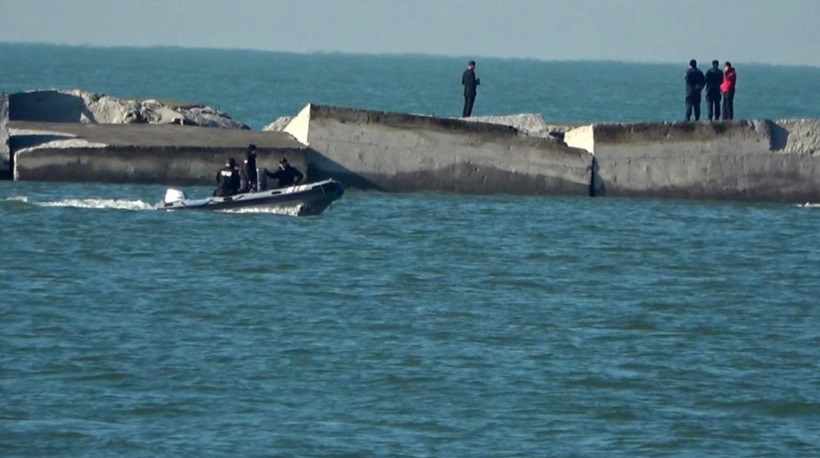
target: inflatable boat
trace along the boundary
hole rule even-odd
[[[345,191],[342,184],[331,179],[322,181],[283,188],[238,194],[226,197],[211,197],[199,199],[189,199],[184,191],[173,188],[167,189],[162,202],[157,205],[157,209],[176,210],[198,209],[203,210],[232,210],[245,209],[266,211],[285,210],[292,210],[299,216],[320,214],[335,201],[340,199]]]

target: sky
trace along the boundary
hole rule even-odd
[[[618,60],[644,62],[685,62],[692,58],[704,61],[713,59],[774,64],[820,66],[820,0],[286,0],[0,0],[0,42],[30,42],[79,45],[124,46],[165,46],[254,49],[298,52],[403,53],[474,57],[529,58],[543,60]]]

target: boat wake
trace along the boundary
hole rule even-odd
[[[65,207],[91,209],[112,209],[136,211],[151,210],[155,210],[153,205],[140,200],[130,200],[91,198],[89,199],[67,199],[55,201],[33,202],[36,205],[44,207]]]
[[[272,214],[290,216],[299,216],[301,209],[300,205],[289,207],[267,208],[252,208],[247,207],[245,208],[229,209],[215,210],[221,213],[255,214]]]

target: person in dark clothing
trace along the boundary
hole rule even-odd
[[[230,196],[238,193],[240,186],[240,177],[236,167],[236,161],[231,157],[226,164],[226,166],[219,170],[216,175],[218,186],[213,192],[213,196],[222,197]]]
[[[464,87],[464,103],[462,117],[471,117],[473,107],[477,93],[477,86],[480,85],[480,79],[477,78],[475,74],[475,61],[470,60],[468,65],[462,76],[462,84]]]
[[[720,111],[721,94],[720,87],[723,81],[723,72],[719,68],[719,62],[715,59],[712,63],[712,68],[706,72],[705,77],[706,99],[708,106],[708,117],[709,121],[716,120],[720,120]]]
[[[264,171],[267,177],[278,179],[278,187],[281,188],[295,185],[301,182],[304,177],[300,171],[289,165],[287,159],[281,158],[279,165],[279,170],[273,173],[269,172],[266,168]]]
[[[697,61],[693,58],[689,63],[689,67],[685,75],[686,91],[686,108],[685,117],[686,121],[690,121],[693,110],[696,121],[700,119],[701,92],[705,83],[705,76],[697,67]]]
[[[258,182],[256,160],[256,147],[254,144],[250,144],[246,151],[246,157],[242,165],[241,173],[242,187],[242,192],[256,192],[258,188]]]
[[[723,98],[723,120],[733,120],[733,102],[735,94],[736,77],[736,73],[735,69],[730,62],[726,61],[724,65],[724,77],[720,88]]]

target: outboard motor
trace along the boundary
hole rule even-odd
[[[187,196],[185,192],[177,189],[170,188],[166,190],[166,192],[163,201],[164,204],[169,204],[187,199]]]

